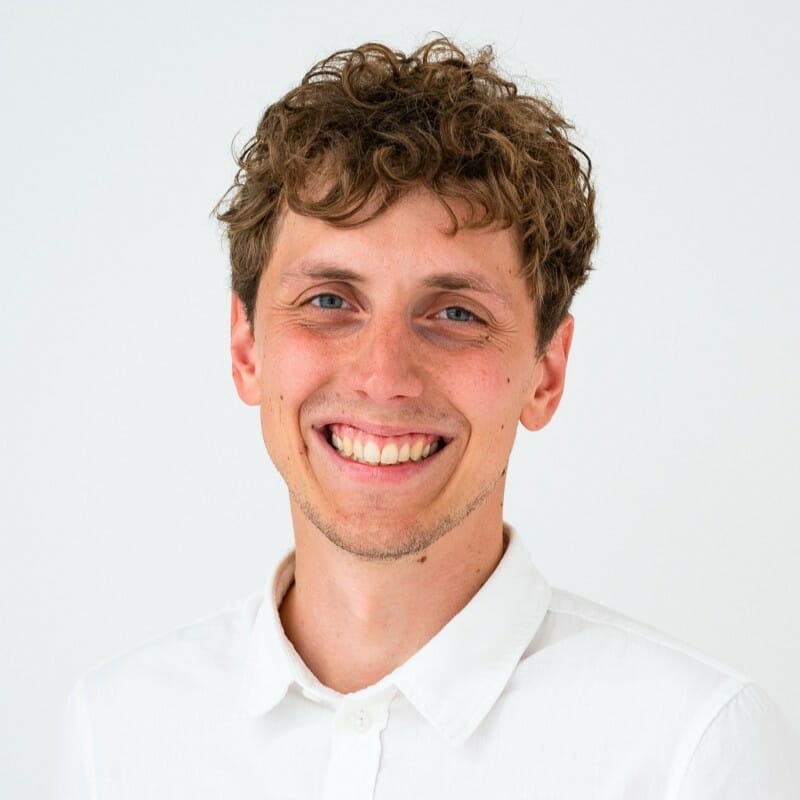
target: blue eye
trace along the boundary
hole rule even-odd
[[[468,322],[477,321],[477,317],[469,311],[463,308],[455,306],[444,308],[442,312],[448,321],[463,322]]]
[[[335,310],[343,308],[344,303],[344,299],[334,294],[321,294],[314,297],[310,300],[311,304],[312,304],[323,309],[330,309]]]

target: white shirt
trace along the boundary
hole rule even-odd
[[[497,798],[611,800],[800,799],[800,743],[782,715],[762,690],[742,676],[661,633],[575,595],[550,587],[536,570],[518,536],[509,530],[509,543],[499,566],[469,604],[413,657],[375,685],[345,696],[323,686],[306,668],[283,633],[277,609],[294,576],[292,554],[278,566],[271,591],[248,598],[222,613],[177,631],[91,671],[79,681],[69,698],[57,798],[66,800],[218,799],[420,800],[426,798]]]

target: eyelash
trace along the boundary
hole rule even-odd
[[[473,312],[461,306],[453,305],[442,308],[434,317],[459,324],[464,324],[473,323],[482,324],[485,322]],[[309,299],[308,303],[324,311],[334,311],[343,310],[347,302],[343,297],[331,292],[326,292],[314,296]],[[470,319],[452,319],[447,316],[443,317],[439,316],[450,311],[456,311],[469,315]],[[335,306],[325,305],[321,302],[323,298],[333,298],[341,304]]]

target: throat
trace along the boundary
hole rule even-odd
[[[502,534],[500,530],[484,548],[467,548],[455,537],[446,536],[425,552],[393,562],[365,562],[342,552],[329,551],[332,559],[318,559],[319,551],[306,554],[298,540],[295,581],[285,595],[279,610],[284,632],[305,664],[323,685],[341,693],[351,693],[375,684],[410,658],[436,635],[472,598],[491,574],[502,556]]]

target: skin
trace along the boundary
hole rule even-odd
[[[506,469],[518,422],[532,431],[542,428],[552,417],[562,393],[573,328],[571,315],[563,321],[544,353],[537,359],[535,318],[520,266],[518,243],[510,229],[464,229],[451,236],[449,217],[437,199],[422,190],[411,192],[372,221],[346,230],[287,210],[280,221],[271,257],[260,282],[252,328],[238,299],[233,297],[231,314],[233,377],[242,401],[259,407],[266,450],[288,485],[296,545],[295,582],[279,608],[285,632],[307,665],[323,683],[343,693],[373,684],[412,655],[461,610],[490,575],[503,554],[502,509]],[[326,441],[326,426],[335,421],[377,431],[437,433],[447,445],[427,460],[402,466],[368,467],[343,458]],[[468,209],[455,201],[450,204],[463,219]]]

